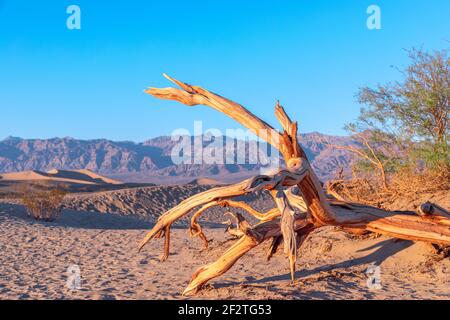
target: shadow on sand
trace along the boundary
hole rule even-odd
[[[114,230],[139,230],[144,229],[149,230],[153,227],[155,223],[137,215],[123,215],[106,213],[78,211],[64,209],[60,217],[51,222],[36,220],[28,216],[25,209],[22,205],[12,204],[0,204],[0,223],[4,220],[3,216],[33,224],[37,224],[48,227],[61,227],[87,229]],[[209,228],[224,228],[224,225],[216,223],[201,222],[203,226]],[[188,224],[186,223],[173,224],[173,229],[188,229]]]
[[[91,212],[82,212],[70,210],[63,210],[62,214],[55,221],[49,222],[36,220],[28,216],[25,209],[22,205],[6,204],[0,204],[0,223],[3,215],[16,220],[21,220],[28,223],[37,224],[48,227],[61,227],[87,229],[121,230],[140,229],[149,229],[155,224],[145,220],[136,216],[122,216],[105,213]]]
[[[296,271],[296,278],[303,278],[325,271],[329,271],[337,269],[345,269],[361,265],[372,264],[380,266],[382,262],[391,256],[411,246],[413,243],[412,241],[391,239],[383,240],[371,246],[357,251],[358,252],[364,252],[379,248],[365,256],[348,260],[334,264],[322,266],[309,270]],[[256,281],[257,283],[273,281],[281,281],[290,280],[290,273],[285,273],[287,274],[277,276],[264,278]]]
[[[325,265],[309,270],[304,269],[297,271],[295,275],[297,280],[301,282],[307,280],[309,277],[320,274],[322,272],[330,272],[330,277],[334,281],[326,283],[332,287],[340,287],[335,290],[347,290],[351,287],[357,285],[335,276],[331,272],[340,269],[341,276],[353,278],[359,277],[355,272],[350,270],[351,267],[373,264],[379,266],[389,257],[411,246],[413,243],[412,241],[392,239],[386,240],[381,240],[375,244],[366,248],[358,250],[357,252],[364,252],[376,250],[362,257],[351,259],[334,264]],[[269,284],[275,282],[288,282],[291,280],[290,273],[280,275],[272,276],[259,279],[253,279],[250,276],[244,283],[240,282],[233,282],[219,283],[215,284],[215,288],[224,288],[239,285],[265,285],[265,288]],[[327,298],[327,292],[331,290],[329,288],[322,291],[310,292],[298,292],[297,298],[304,298],[309,299],[314,298],[318,298],[322,299]],[[364,288],[360,288],[361,291],[367,291],[367,299],[373,294]],[[269,290],[279,291],[275,286]],[[327,279],[327,275],[322,278]]]
[[[155,224],[137,216],[122,216],[114,214],[94,212],[85,212],[69,210],[63,210],[62,214],[54,221],[42,221],[36,220],[28,216],[26,210],[22,205],[12,204],[0,204],[0,223],[3,215],[13,219],[23,221],[32,224],[36,224],[48,227],[60,227],[86,229],[124,230],[137,229],[147,229],[152,227]]]

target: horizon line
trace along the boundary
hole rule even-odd
[[[137,144],[156,139],[166,137],[170,138],[170,135],[161,135],[150,137],[140,141],[136,140],[130,140],[128,139],[120,140],[102,137],[96,138],[79,138],[72,136],[57,136],[45,138],[23,137],[10,135],[0,140],[0,142],[13,139],[22,140],[50,140],[59,139],[61,140],[66,139],[70,139],[84,141],[88,141],[103,140],[115,142],[132,142]],[[323,136],[336,137],[350,137],[353,135],[349,134],[344,135],[338,134],[330,134],[322,133],[318,131],[313,131],[309,132],[302,132],[297,134],[297,136],[306,135],[318,134]],[[200,135],[188,135],[191,137],[195,137]],[[229,137],[224,134],[223,137]],[[257,139],[252,138],[253,141]]]

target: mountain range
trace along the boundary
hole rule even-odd
[[[55,169],[64,170],[75,170],[86,169],[127,182],[149,182],[167,184],[188,182],[201,177],[208,177],[225,182],[237,181],[245,177],[261,173],[262,164],[174,164],[171,157],[172,148],[179,142],[173,140],[168,136],[162,136],[138,143],[127,141],[113,141],[105,139],[81,140],[68,137],[62,138],[40,139],[25,139],[14,137],[8,137],[0,142],[0,172],[16,172],[28,170],[34,170],[47,171]],[[299,135],[299,140],[320,179],[325,180],[332,178],[340,167],[344,167],[344,173],[348,173],[348,167],[354,157],[346,151],[334,149],[331,145],[351,145],[356,143],[348,136],[332,136],[314,132]],[[247,140],[245,154],[248,159],[249,152]],[[203,146],[207,146],[209,142],[203,142]],[[195,139],[191,137],[191,145]]]

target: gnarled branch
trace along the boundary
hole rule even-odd
[[[398,238],[419,241],[423,241],[445,247],[450,245],[450,222],[445,209],[435,206],[422,207],[422,217],[413,212],[405,212],[387,211],[372,207],[327,198],[318,179],[297,139],[297,123],[291,121],[282,107],[277,103],[275,113],[284,131],[282,134],[238,104],[200,87],[190,85],[166,76],[171,81],[181,88],[149,88],[146,92],[158,98],[178,101],[190,106],[197,105],[209,106],[231,117],[279,150],[282,154],[287,166],[287,170],[281,170],[274,175],[260,175],[233,185],[211,189],[185,200],[161,216],[153,228],[140,243],[140,250],[152,237],[159,237],[164,233],[166,237],[165,246],[165,258],[168,254],[170,225],[199,206],[203,206],[195,216],[192,223],[194,231],[199,229],[196,219],[204,209],[225,200],[232,204],[228,199],[260,190],[270,190],[276,201],[280,217],[258,224],[252,228],[241,225],[243,236],[214,263],[198,269],[184,293],[189,294],[195,292],[209,280],[226,272],[244,254],[267,239],[273,239],[268,257],[270,257],[284,238],[285,248],[290,260],[291,274],[293,274],[297,249],[309,233],[316,228],[327,225],[339,226],[352,231],[370,231]],[[302,215],[294,215],[293,206],[307,213]],[[254,213],[249,207],[239,204],[240,207]],[[293,192],[293,187],[298,187],[298,193]],[[430,214],[432,209],[438,214]],[[255,215],[262,217],[259,213]]]

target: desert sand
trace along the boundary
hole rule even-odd
[[[122,184],[122,182],[102,176],[86,169],[76,170],[62,170],[55,169],[45,172],[36,170],[17,172],[5,173],[1,173],[0,176],[3,181],[15,181],[38,182],[49,181],[54,182],[78,184],[112,184],[117,185]]]
[[[162,241],[153,241],[139,254],[137,250],[137,244],[152,225],[153,218],[143,220],[141,216],[65,210],[57,222],[37,222],[27,217],[23,207],[7,201],[0,205],[0,299],[186,299],[181,294],[192,274],[198,267],[213,261],[235,241],[225,234],[217,213],[211,216],[208,222],[203,223],[207,237],[211,239],[210,249],[203,251],[200,239],[190,239],[184,222],[173,230],[171,255],[168,261],[160,264],[159,257],[162,252]],[[450,260],[437,258],[428,244],[398,241],[385,237],[353,237],[331,226],[313,233],[300,249],[295,282],[291,284],[287,262],[281,250],[269,263],[264,259],[268,243],[264,243],[243,257],[234,267],[221,277],[215,279],[202,291],[190,299],[415,299],[450,299]],[[379,266],[381,285],[380,289],[368,288],[367,281],[369,276],[365,271],[372,265]],[[78,289],[67,288],[68,268],[76,264],[80,270],[81,281]]]

